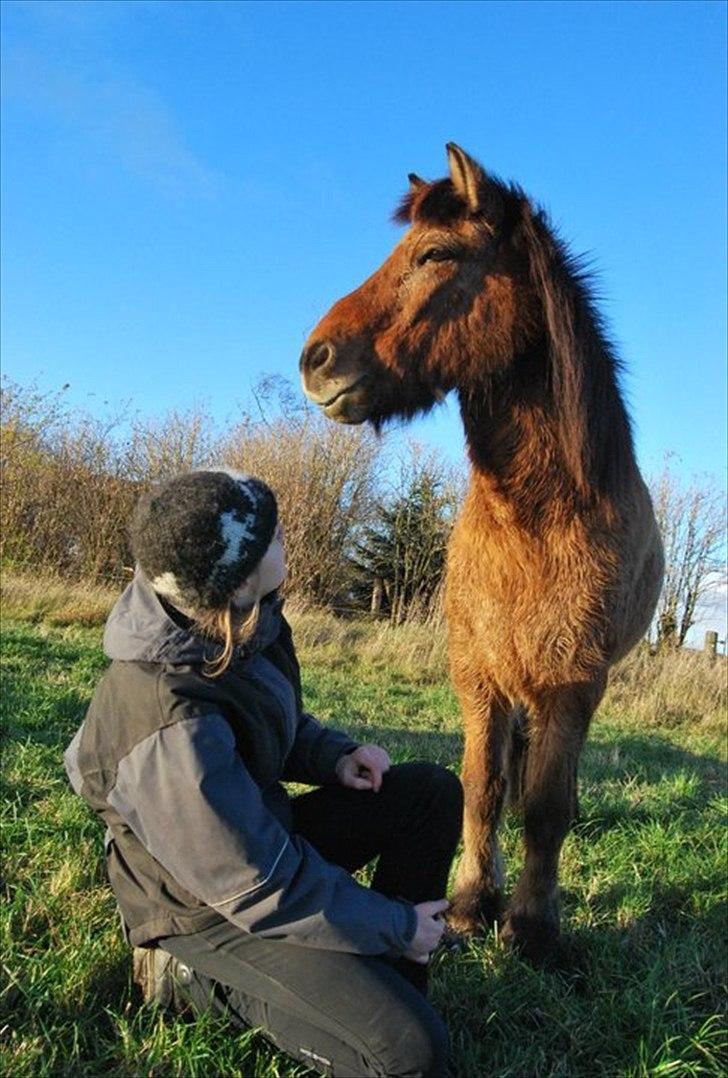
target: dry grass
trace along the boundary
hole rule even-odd
[[[334,669],[358,663],[371,667],[388,667],[404,679],[417,684],[435,684],[447,680],[446,630],[440,617],[397,624],[363,618],[342,618],[329,611],[294,597],[288,601],[287,610],[303,665],[314,662]],[[669,727],[691,722],[704,729],[723,730],[728,712],[728,663],[723,656],[712,661],[700,652],[668,650],[653,656],[645,645],[636,649],[611,672],[610,684],[600,710],[611,715],[627,715],[630,721],[654,726]],[[115,589],[95,584],[71,583],[56,576],[7,572],[2,575],[0,598],[3,616],[55,625],[102,626],[119,592]]]
[[[653,655],[646,645],[637,648],[612,671],[609,686],[601,708],[613,715],[625,713],[633,720],[656,726],[673,727],[690,720],[704,728],[725,729],[728,712],[728,663],[723,655],[712,659],[703,653],[684,649],[678,650],[666,649]]]
[[[704,729],[724,730],[728,714],[728,663],[724,656],[712,660],[702,653],[688,650],[666,650],[653,655],[646,644],[637,648],[612,670],[608,689],[600,709],[611,715],[628,714],[630,721],[669,728],[691,721]],[[448,677],[446,632],[443,620],[437,617],[396,625],[386,622],[362,619],[346,620],[326,611],[293,601],[288,611],[302,659],[337,667],[355,660],[370,665],[386,664],[404,677],[420,684],[441,682]]]
[[[287,615],[293,627],[296,643],[302,662],[314,661],[336,667],[356,661],[372,666],[387,665],[404,677],[419,684],[440,682],[447,677],[446,636],[442,620],[435,617],[420,621],[410,620],[395,626],[388,620],[377,620],[364,617],[342,618],[329,611],[314,607],[293,599],[287,608]]]
[[[0,604],[4,617],[61,626],[68,625],[102,626],[119,594],[119,589],[97,584],[80,582],[76,583],[48,573],[29,574],[5,571],[0,580]]]

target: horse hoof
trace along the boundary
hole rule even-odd
[[[483,934],[493,928],[498,922],[502,914],[503,904],[500,894],[491,896],[468,892],[454,897],[446,916],[448,927],[451,932],[462,937],[470,937]]]
[[[463,953],[466,949],[468,940],[466,935],[456,931],[446,922],[444,931],[437,949],[439,953],[457,955]]]
[[[541,918],[510,912],[506,916],[500,934],[501,941],[535,966],[550,966],[558,959],[560,934],[558,923],[549,918]]]

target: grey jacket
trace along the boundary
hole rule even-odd
[[[264,601],[258,632],[219,679],[204,675],[202,662],[216,647],[194,633],[185,618],[164,604],[140,573],[118,601],[107,623],[103,645],[112,662],[97,688],[86,717],[63,758],[73,786],[106,821],[108,873],[132,944],[144,944],[163,936],[198,931],[225,917],[247,932],[308,946],[367,954],[399,954],[406,950],[417,926],[413,908],[359,885],[346,871],[325,861],[302,837],[291,833],[290,802],[280,780],[320,784],[335,781],[335,766],[341,755],[357,746],[344,734],[325,727],[302,711],[299,671],[289,628],[275,595]]]

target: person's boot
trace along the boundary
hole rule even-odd
[[[193,978],[192,969],[161,948],[133,947],[133,980],[141,989],[145,1003],[153,1003],[162,1007],[181,1011],[185,1009],[189,1001],[184,991],[191,983]]]

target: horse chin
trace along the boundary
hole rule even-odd
[[[329,405],[322,406],[323,413],[329,419],[342,424],[357,425],[364,423],[368,417],[368,408],[365,402],[351,399],[348,395],[344,395]]]
[[[363,423],[370,418],[371,406],[370,396],[361,379],[350,388],[342,392],[331,402],[320,406],[324,414],[329,419],[344,424],[358,425]]]

